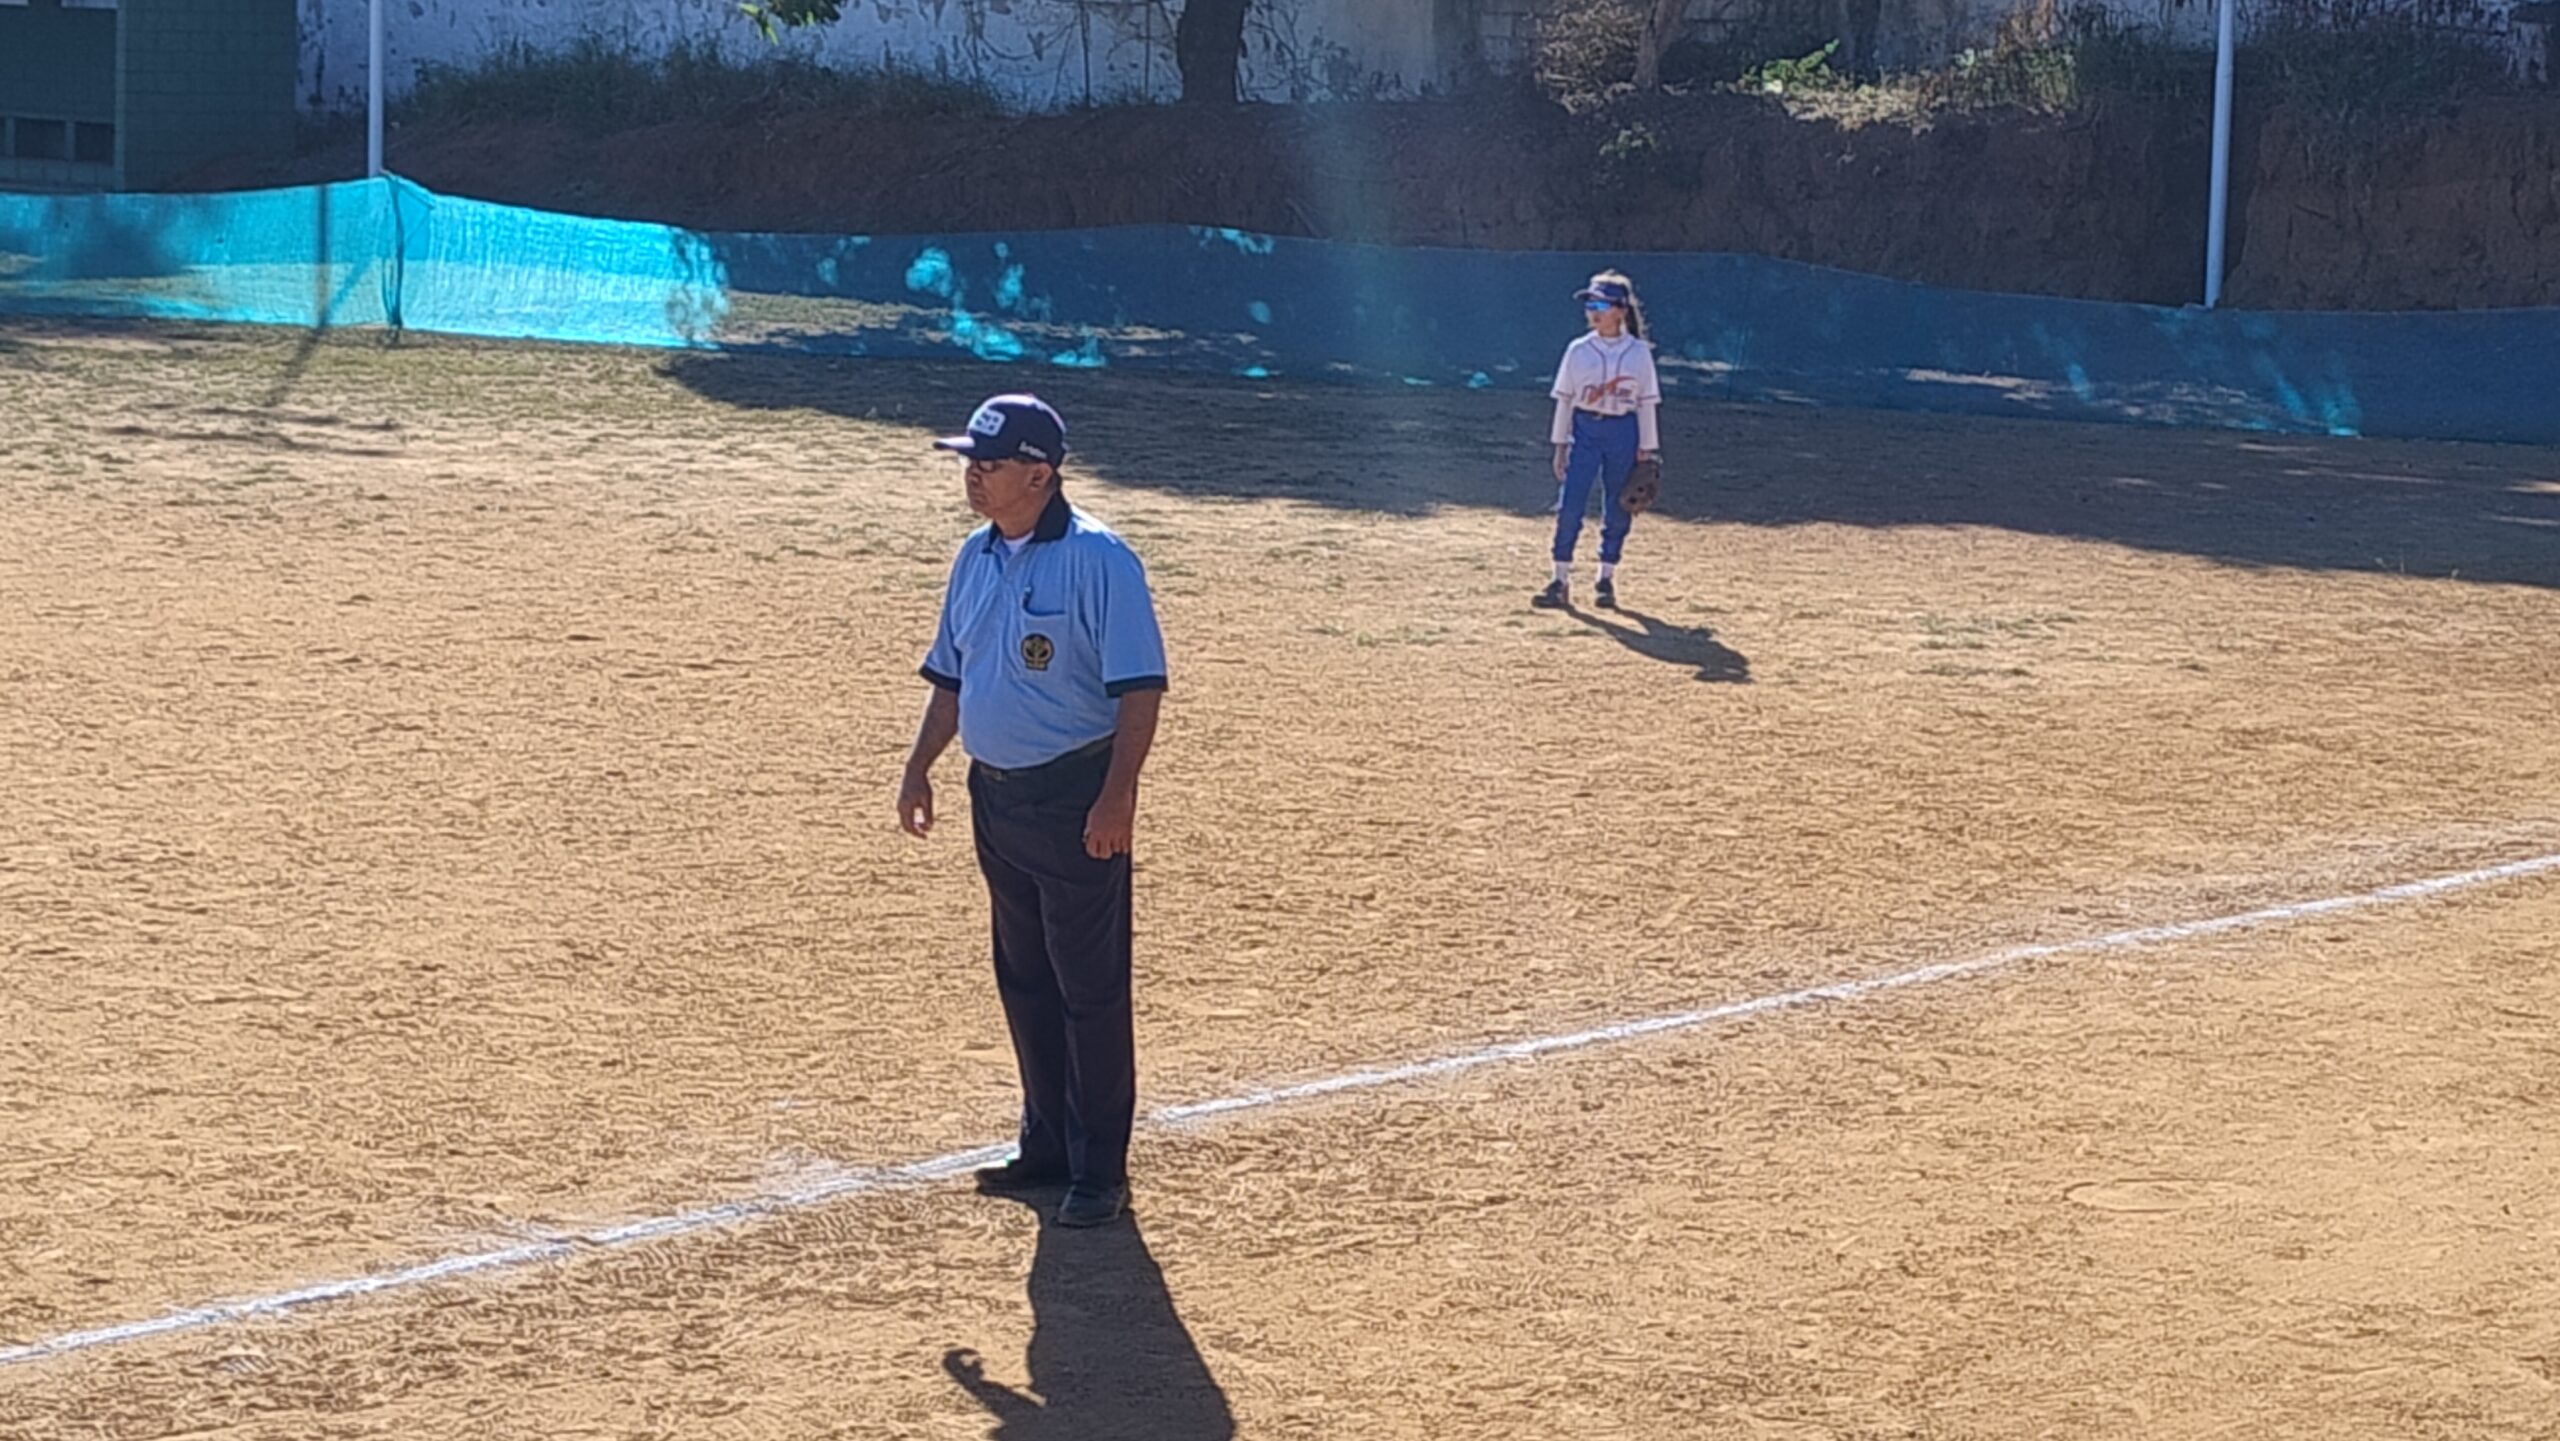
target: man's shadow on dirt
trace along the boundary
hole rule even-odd
[[[1028,1391],[986,1378],[978,1353],[958,1346],[945,1353],[944,1368],[996,1421],[990,1441],[1230,1441],[1236,1431],[1229,1405],[1177,1311],[1134,1216],[1092,1230],[1064,1228],[1047,1222],[1044,1206],[1028,1291],[1035,1327],[1027,1351]]]
[[[1701,626],[1681,626],[1624,606],[1613,613],[1588,611],[1569,605],[1559,613],[1649,659],[1694,668],[1694,679],[1702,683],[1750,684],[1752,678],[1748,658],[1717,641],[1711,629]]]

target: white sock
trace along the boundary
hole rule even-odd
[[[1555,562],[1553,568],[1553,579],[1560,584],[1569,582],[1570,574],[1570,562]]]
[[[1612,582],[1617,568],[1615,563],[1602,562],[1598,567],[1598,580],[1602,582]]]

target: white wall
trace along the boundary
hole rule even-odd
[[[1941,64],[1963,48],[1989,43],[2004,20],[2031,0],[1776,0],[1790,11],[1820,13],[1811,27],[1818,33],[1847,38],[1863,20],[1872,27],[1876,53],[1860,60],[1889,68],[1920,68]],[[2091,7],[2177,43],[2209,48],[2215,31],[2216,0],[2059,0],[2063,12]],[[1538,19],[1569,0],[1470,0],[1478,10],[1484,57],[1495,66],[1517,68],[1533,61]],[[2382,0],[2386,4],[2420,5],[2449,19],[2489,31],[2501,29],[2514,0]],[[1689,17],[1694,34],[1716,40],[1726,23],[1764,9],[1768,0],[1690,0]],[[2239,0],[2239,18],[2244,28],[2270,7],[2269,0]],[[1403,0],[1378,0],[1382,6]]]
[[[840,24],[783,37],[781,51],[844,67],[894,62],[976,80],[1025,109],[1055,109],[1093,101],[1172,98],[1179,92],[1170,39],[1180,0],[847,0]],[[1559,0],[1259,0],[1249,32],[1245,84],[1249,98],[1281,101],[1381,95],[1410,96],[1445,87],[1475,53],[1496,67],[1513,68],[1529,60],[1538,16]],[[729,0],[386,0],[388,67],[394,95],[406,91],[421,64],[471,65],[506,44],[558,49],[590,34],[652,54],[683,40],[711,41],[742,57],[772,52]],[[1873,16],[1877,61],[1889,66],[1932,65],[1966,44],[1981,43],[2021,0],[1819,0],[1848,31],[1853,13]],[[352,109],[363,104],[367,0],[301,0],[305,108]],[[2214,0],[2097,0],[2107,11],[2195,43],[2210,43]],[[1707,24],[1752,0],[1692,0],[1692,21]],[[2473,0],[2493,27],[2513,0]]]
[[[886,60],[981,81],[1015,104],[1036,110],[1139,97],[1171,99],[1179,92],[1170,39],[1180,0],[848,0],[840,24],[783,36],[780,51],[836,65],[876,65]],[[420,64],[468,66],[507,44],[557,49],[591,34],[651,54],[683,41],[710,41],[741,57],[773,52],[729,0],[386,0],[386,70],[395,96],[408,90]],[[1262,0],[1249,33],[1245,85],[1253,99],[1287,100],[1346,95],[1419,93],[1448,79],[1433,15],[1452,0]],[[302,0],[304,107],[343,110],[361,106],[365,87],[367,0]]]

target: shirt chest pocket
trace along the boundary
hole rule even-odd
[[[1069,669],[1080,641],[1070,601],[1063,587],[1034,586],[1019,594],[1013,663],[1025,674],[1037,678],[1059,674]]]

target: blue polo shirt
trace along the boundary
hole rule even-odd
[[[1000,769],[1032,768],[1107,738],[1116,731],[1118,698],[1133,691],[1165,689],[1168,680],[1163,644],[1142,562],[1120,536],[1058,495],[1044,512],[1027,543],[1015,551],[990,524],[971,533],[954,559],[935,640],[921,670],[926,680],[959,696],[960,739],[969,756]]]

